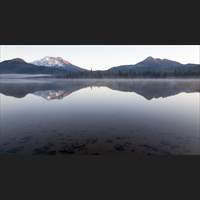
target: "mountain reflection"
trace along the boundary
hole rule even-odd
[[[22,81],[18,80],[14,80],[10,81],[1,79],[0,82],[0,93],[5,95],[14,97],[19,98],[23,98],[28,94],[32,94],[43,97],[48,100],[58,99],[62,99],[67,96],[74,92],[87,87],[107,87],[113,90],[128,92],[134,92],[140,95],[149,100],[156,98],[172,96],[183,92],[188,93],[196,92],[200,92],[200,80],[194,79],[137,79],[133,80],[125,79],[90,79],[86,80],[76,79],[72,80],[56,79],[50,79],[24,80]]]
[[[39,91],[32,94],[39,96],[40,96],[46,99],[47,100],[62,99],[67,96],[71,94],[73,92],[58,90],[49,90],[45,91]]]

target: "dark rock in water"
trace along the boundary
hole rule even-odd
[[[61,136],[63,136],[63,133],[59,133],[61,132],[57,133],[56,134],[56,135]],[[54,132],[55,132],[55,131],[54,130]]]
[[[86,141],[87,145],[89,143],[93,144],[97,142],[99,140],[96,138],[92,139],[94,138],[89,138],[91,139],[87,139]]]
[[[40,148],[38,148],[34,149],[34,154],[53,154],[54,152],[52,149],[50,152],[51,147],[54,146],[52,143],[48,143],[48,144]]]
[[[96,152],[94,153],[90,154],[92,155],[100,155],[100,153]]]
[[[28,141],[33,137],[31,136],[25,136],[27,137],[23,137],[20,141],[20,143],[24,143]]]
[[[152,154],[152,152],[153,150],[153,154],[169,155],[171,155],[171,153],[167,151],[160,149],[158,149],[149,145],[145,145],[147,144],[143,145],[139,145],[142,147],[148,148],[151,152],[147,152],[151,154]]]
[[[114,142],[110,139],[107,139],[106,142],[107,143],[111,143]]]
[[[171,145],[172,150],[173,149],[177,149],[181,147],[178,145]]]
[[[128,147],[133,143],[129,142],[125,142],[124,145],[126,147]]]
[[[74,154],[75,152],[71,149],[65,149],[58,151],[63,154]]]
[[[45,146],[41,148],[45,149],[43,150],[45,151],[49,150],[51,147],[48,145]]]
[[[125,150],[124,146],[120,145],[121,144],[116,144],[114,147],[115,150],[120,151],[124,151]]]
[[[85,144],[72,144],[72,148],[75,149],[79,150],[83,150],[86,146]]]
[[[34,154],[38,155],[42,154],[46,154],[46,150],[45,150],[42,148],[37,148],[35,149],[34,150]]]
[[[7,153],[17,153],[17,152],[22,150],[24,147],[22,146],[17,147],[12,149],[7,150]]]
[[[158,149],[149,145],[143,144],[145,145],[141,145],[139,146],[144,147],[152,150],[157,152],[158,150]]]
[[[47,152],[49,155],[55,155],[56,153],[56,151],[51,151]]]
[[[165,146],[169,146],[171,145],[167,142],[163,141],[159,142],[161,143],[161,145]]]
[[[5,150],[2,148],[0,148],[0,153],[4,153]]]

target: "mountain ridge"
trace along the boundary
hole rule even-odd
[[[3,73],[7,74],[11,73],[22,74],[57,74],[74,73],[78,73],[86,70],[77,66],[76,66],[65,60],[60,57],[56,57],[55,56],[56,60],[54,63],[54,64],[43,63],[39,64],[39,61],[37,64],[29,63],[24,60],[20,58],[16,58],[8,60],[3,60],[5,61],[0,62],[0,73],[3,74]],[[53,57],[45,57],[45,59],[48,58],[52,59],[51,60],[55,58]]]
[[[120,75],[131,76],[148,76],[152,77],[179,76],[196,76],[196,75],[200,76],[200,64],[184,64],[174,61],[167,59],[154,58],[150,56],[148,57],[142,61],[135,64],[129,65],[122,65],[113,67],[109,69],[108,68],[108,72]]]
[[[200,76],[200,64],[191,64],[193,63],[184,64],[174,61],[167,59],[154,58],[150,56],[143,60],[135,64],[123,65],[112,67],[107,70],[98,70],[90,71],[72,64],[66,60],[60,57],[45,56],[44,58],[29,63],[20,58],[17,58],[0,62],[0,73],[3,74],[15,73],[20,74],[26,73],[31,74],[59,74],[59,76],[67,75],[69,77],[74,76],[75,73],[79,77],[96,77],[94,78],[103,77],[140,77],[147,76],[152,77],[179,76],[188,76],[186,75],[195,76]]]
[[[182,66],[185,64],[182,64],[176,61],[174,61],[167,59],[154,58],[151,56],[150,56],[145,59],[135,64],[123,65],[113,67],[107,70],[119,69],[120,70],[128,70],[134,67],[160,67],[167,66],[171,67],[169,66],[174,66],[179,67],[177,66]]]

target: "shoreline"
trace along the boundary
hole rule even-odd
[[[0,74],[0,79],[32,79],[30,78],[38,79],[42,78],[49,79],[47,78],[60,79],[64,79],[68,80],[72,79],[72,80],[76,79],[85,80],[91,79],[92,80],[96,79],[100,80],[109,79],[107,80],[113,79],[113,80],[117,79],[124,80],[134,80],[149,79],[153,79],[157,80],[162,79],[162,80],[167,79],[177,79],[175,80],[182,79],[200,79],[200,76],[177,76],[159,77],[138,77],[140,76],[136,77],[74,77],[58,76],[50,74],[44,74],[46,75],[40,74]]]

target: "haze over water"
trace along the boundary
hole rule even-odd
[[[43,154],[106,154],[127,153],[151,155],[171,155],[200,154],[200,80],[196,79],[100,79],[75,79],[31,78],[11,79],[7,78],[0,78],[0,99],[1,103],[0,134],[0,155]]]

